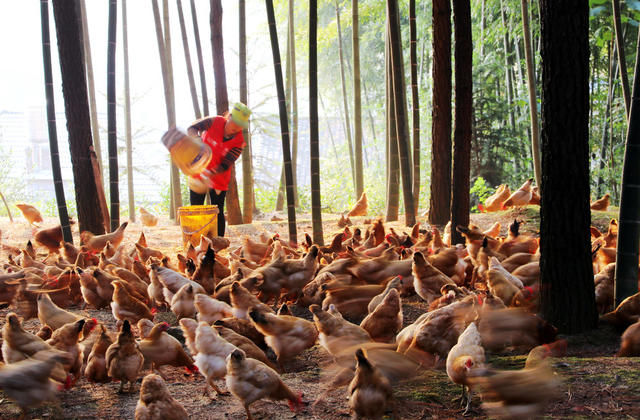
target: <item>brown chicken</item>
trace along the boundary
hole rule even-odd
[[[501,207],[501,209],[504,209],[515,206],[517,208],[522,207],[528,205],[532,197],[532,192],[531,185],[533,181],[533,178],[530,178],[517,190],[508,197],[504,202]]]
[[[178,320],[185,339],[185,344],[191,356],[193,357],[197,354],[197,350],[195,346],[196,329],[198,325],[197,321],[190,318],[185,318]]]
[[[184,284],[173,297],[171,301],[171,311],[180,319],[186,317],[195,318],[196,314],[196,308],[194,304],[194,290],[192,284]]]
[[[42,223],[43,219],[41,214],[39,210],[35,207],[31,205],[24,203],[18,203],[16,205],[30,225],[33,225],[37,226],[36,223]]]
[[[567,348],[567,340],[561,339],[554,342],[534,347],[529,353],[525,362],[525,368],[531,368],[536,366],[549,357],[562,357],[565,355]]]
[[[196,372],[193,359],[185,352],[179,341],[166,332],[169,328],[169,324],[164,322],[155,325],[151,330],[147,336],[138,343],[138,347],[145,359],[145,364],[150,364],[154,371],[160,372],[159,367],[164,365],[168,365],[176,367],[184,366],[189,372]]]
[[[640,292],[626,298],[617,306],[615,310],[604,315],[603,319],[609,322],[622,327],[626,327],[640,320]]]
[[[590,208],[593,210],[602,211],[607,211],[610,204],[610,194],[607,193],[601,198],[595,201],[590,204]]]
[[[234,346],[244,351],[247,357],[258,360],[272,368],[276,368],[274,364],[268,359],[264,351],[259,348],[254,342],[230,329],[222,326],[215,326],[216,329],[221,337]]]
[[[352,209],[348,212],[347,217],[367,216],[368,204],[366,194],[364,191]]]
[[[503,301],[506,306],[510,306],[514,298],[520,289],[506,277],[505,273],[497,269],[490,269],[487,273],[487,285],[489,290],[493,295],[498,297]]]
[[[396,289],[391,289],[381,303],[361,322],[360,326],[366,330],[374,341],[383,342],[394,342],[396,334],[401,330],[403,321],[402,306],[402,302]]]
[[[603,314],[613,310],[614,300],[614,286],[615,262],[607,265],[597,274],[594,277],[596,303],[599,313]]]
[[[273,400],[288,400],[289,406],[292,410],[297,410],[302,407],[302,398],[301,394],[296,394],[283,382],[278,373],[263,363],[254,359],[247,358],[245,353],[241,349],[236,349],[226,358],[227,369],[226,381],[227,387],[234,396],[240,400],[246,411],[248,420],[253,420],[249,408],[252,403],[261,399],[266,398]]]
[[[11,312],[6,315],[6,322],[2,329],[2,355],[5,363],[13,363],[18,362],[32,356],[36,353],[45,350],[50,350],[52,347],[39,337],[24,330],[20,319],[17,314]]]
[[[483,345],[486,350],[495,352],[504,350],[505,348],[512,347],[527,351],[539,345],[555,341],[557,336],[557,329],[552,325],[536,315],[532,314],[521,308],[506,308],[503,309],[483,311],[478,322],[478,329],[482,337],[482,341]]]
[[[446,284],[456,285],[453,281],[430,263],[424,257],[421,252],[416,252],[413,256],[412,271],[414,288],[417,294],[429,304],[434,300],[441,296],[440,289]]]
[[[540,363],[537,367],[513,371],[497,371],[489,369],[477,369],[472,371],[469,380],[473,389],[477,387],[482,390],[483,402],[483,407],[491,417],[531,418],[543,412],[549,401],[559,395],[561,384],[546,363]]]
[[[14,401],[22,409],[22,414],[21,418],[25,418],[29,408],[38,406],[44,402],[49,401],[54,399],[58,386],[51,378],[53,371],[59,363],[67,362],[67,356],[63,353],[47,351],[40,354],[39,360],[34,359],[30,359],[6,365],[0,369],[0,388],[8,398]]]
[[[532,196],[529,202],[529,204],[534,205],[540,205],[541,198],[539,194],[539,188],[536,186],[532,188]]]
[[[124,237],[124,232],[129,222],[124,222],[113,232],[101,235],[95,235],[88,231],[83,231],[80,235],[82,243],[91,251],[96,252],[100,252],[106,245],[109,241],[116,249],[120,244]]]
[[[214,323],[214,326],[220,326],[228,328],[240,335],[248,338],[263,350],[267,350],[268,347],[266,343],[264,335],[257,330],[251,321],[233,317],[232,317],[219,320]]]
[[[212,324],[216,321],[233,315],[232,311],[232,307],[225,302],[212,298],[204,294],[197,294],[194,299],[195,308],[198,313],[197,317],[198,321],[203,321]]]
[[[107,349],[113,344],[113,341],[105,329],[104,325],[101,325],[101,330],[99,338],[95,342],[89,354],[84,372],[85,376],[89,382],[100,383],[106,383],[110,381],[107,370],[105,357]]]
[[[140,397],[135,409],[135,420],[183,420],[189,417],[183,406],[176,400],[171,395],[164,381],[160,376],[153,374],[149,374],[143,378],[140,390]]]
[[[129,381],[129,392],[133,391],[134,384],[143,365],[144,361],[144,357],[140,351],[131,330],[129,320],[125,318],[116,342],[110,345],[106,352],[105,358],[109,377],[120,382],[120,387],[118,392],[122,394],[125,383]]]
[[[196,330],[196,336],[195,343],[198,353],[195,357],[195,363],[199,371],[205,379],[204,395],[208,395],[208,386],[211,386],[218,395],[223,395],[228,393],[223,391],[216,385],[215,380],[223,378],[226,374],[226,357],[237,348],[220,336],[216,329],[201,321]]]
[[[65,310],[57,306],[51,299],[48,294],[44,293],[38,296],[37,304],[38,308],[38,318],[42,324],[50,326],[54,331],[66,324],[74,322],[82,318],[82,317]]]
[[[58,253],[59,251],[60,245],[63,240],[62,227],[59,225],[51,228],[43,229],[38,230],[34,235],[34,239],[35,243],[39,245],[48,249],[49,253]],[[70,224],[73,224],[74,222],[70,220]]]
[[[46,342],[51,346],[61,351],[66,352],[70,355],[69,362],[62,364],[66,371],[73,375],[73,380],[70,385],[75,384],[80,377],[82,370],[83,360],[83,356],[78,343],[83,331],[85,323],[84,318],[77,321],[66,324],[53,332],[52,337]]]
[[[485,359],[485,352],[482,346],[481,337],[476,327],[475,323],[471,322],[458,338],[457,344],[452,347],[447,356],[446,363],[446,371],[449,379],[456,384],[462,385],[462,392],[461,405],[466,403],[464,415],[466,415],[470,409],[472,398],[469,386],[468,377],[471,370],[483,366]]]
[[[140,319],[145,318],[153,320],[153,315],[148,307],[141,301],[129,293],[122,280],[117,280],[113,282],[114,289],[113,296],[113,301],[111,302],[112,314],[118,320],[128,320],[132,323],[137,323]]]
[[[640,356],[640,320],[627,328],[622,335],[621,340],[621,347],[617,355],[621,357],[635,357]]]
[[[318,332],[313,322],[308,321],[304,319],[285,315],[280,316],[267,312],[262,312],[252,308],[249,313],[249,315],[257,330],[264,334],[266,343],[273,349],[277,357],[277,361],[281,367],[283,362],[291,359],[306,349],[312,347],[315,343],[318,337]]]
[[[371,337],[367,331],[361,327],[346,320],[341,317],[337,317],[322,309],[317,305],[311,305],[309,308],[313,315],[314,322],[319,333],[318,339],[321,346],[325,348],[331,355],[335,357],[340,354],[343,349],[372,341]]]
[[[508,199],[511,194],[508,185],[504,184],[501,184],[494,193],[486,199],[484,205],[480,204],[478,205],[478,209],[482,212],[493,212],[501,210],[502,203]]]
[[[158,222],[158,217],[149,212],[145,209],[143,207],[139,207],[140,219],[141,222],[143,226],[150,227],[156,226]]]
[[[249,320],[249,315],[248,313],[251,308],[256,309],[262,312],[274,313],[273,309],[269,306],[261,302],[250,292],[238,282],[235,282],[231,285],[230,296],[231,305],[233,309],[234,316],[241,319]]]
[[[374,365],[369,362],[362,349],[358,349],[355,354],[357,361],[355,375],[348,388],[349,398],[349,406],[354,415],[354,418],[360,418],[381,419],[387,408],[390,405],[393,395],[392,389],[389,381]]]
[[[137,243],[134,243],[136,248],[138,257],[141,261],[146,263],[150,258],[154,257],[159,259],[163,259],[164,255],[161,251],[143,246]]]

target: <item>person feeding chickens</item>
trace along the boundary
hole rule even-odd
[[[162,141],[169,150],[175,163],[185,174],[189,175],[190,205],[203,205],[208,191],[212,205],[216,205],[219,211],[217,224],[218,236],[224,236],[225,231],[224,202],[231,176],[231,167],[240,155],[245,146],[242,130],[248,128],[251,111],[245,104],[237,102],[230,113],[226,112],[222,115],[206,117],[198,120],[188,127],[187,132],[188,136],[176,129],[170,130],[164,135]],[[196,139],[201,139],[204,143]]]

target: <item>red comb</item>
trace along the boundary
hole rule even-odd
[[[477,297],[478,303],[479,305],[483,305],[483,302],[484,300],[482,295],[478,295]]]
[[[157,309],[155,308],[156,307],[152,308],[150,312],[151,312],[152,315],[155,315],[157,313]]]
[[[403,279],[403,276],[401,275],[396,276],[400,279]]]
[[[96,325],[98,322],[96,318],[95,318],[91,318],[91,321],[95,323]]]
[[[534,293],[533,289],[529,286],[525,286],[524,290],[525,289],[531,294],[525,299],[529,301],[533,299],[534,295]]]
[[[473,362],[471,358],[468,358],[465,363],[465,365],[467,368],[471,368],[473,366]]]
[[[485,212],[485,208],[482,204],[478,204],[478,209],[481,213],[484,212]]]

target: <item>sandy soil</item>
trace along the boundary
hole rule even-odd
[[[640,407],[638,396],[640,389],[640,362],[638,358],[613,358],[618,346],[620,333],[603,327],[593,332],[580,336],[568,337],[570,345],[567,357],[554,360],[555,371],[563,378],[565,386],[545,414],[554,418],[640,418]],[[318,344],[287,364],[283,379],[291,388],[303,393],[306,406],[300,413],[290,412],[284,402],[259,401],[252,405],[254,419],[292,418],[299,419],[346,419],[349,415],[345,388],[330,391],[316,406],[311,404],[318,396],[327,391],[325,372],[332,359]],[[81,419],[89,418],[112,419],[131,419],[138,399],[139,379],[135,393],[128,395],[117,395],[118,384],[92,385],[82,378],[74,388],[59,394],[59,401],[30,411],[32,418]],[[443,369],[428,372],[409,383],[399,383],[394,386],[395,408],[384,418],[403,419],[459,418],[463,415],[456,404],[450,401],[459,394],[459,387],[450,382]],[[210,399],[202,395],[204,383],[201,375],[190,375],[181,369],[166,367],[162,369],[169,378],[167,384],[172,394],[194,419],[245,419],[243,406],[232,396]],[[162,250],[174,259],[176,252],[182,252],[181,228],[162,218],[157,228],[143,228],[150,246]],[[287,234],[287,221],[271,222],[272,213],[251,225],[229,226],[227,232],[234,245],[238,244],[243,234],[257,237],[261,232]],[[0,218],[3,243],[18,246],[23,246],[33,233],[24,220],[19,216],[12,226],[7,218]],[[538,222],[529,210],[521,213],[506,212],[490,215],[472,215],[472,221],[483,227],[489,227],[496,219],[502,222],[503,232],[514,217],[531,219],[522,229],[535,232]],[[426,310],[426,305],[416,296],[402,300],[405,324],[411,323]],[[513,369],[523,367],[526,355],[491,355],[489,363],[495,367]],[[0,418],[17,418],[20,412],[17,406],[0,393]],[[110,311],[70,309],[97,318],[115,332],[115,324]],[[125,244],[133,244],[143,229],[139,223],[130,223],[125,236]],[[338,229],[335,215],[324,215],[324,227],[327,240]],[[298,224],[299,237],[312,230],[309,215],[301,215]],[[159,313],[158,318],[176,325],[176,318],[169,313]],[[33,318],[25,323],[27,329],[34,331],[39,327],[39,322]],[[294,308],[295,315],[311,319],[308,309]],[[477,408],[471,417],[485,418],[483,409]],[[9,310],[5,309],[0,312],[0,328],[4,323],[4,316]],[[43,225],[50,226],[56,224],[56,219],[48,218]],[[355,225],[363,227],[363,218],[354,218]],[[479,408],[480,400],[475,396],[474,405]],[[395,223],[391,225],[402,230],[402,223]],[[607,218],[603,217],[599,223],[604,226]],[[2,252],[0,261],[4,262],[7,258]],[[283,220],[286,214],[278,214]],[[78,243],[76,227],[75,236]]]

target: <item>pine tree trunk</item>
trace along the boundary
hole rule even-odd
[[[212,48],[216,98],[216,110],[218,115],[221,115],[229,110],[223,43],[222,26],[222,7],[221,0],[211,0],[211,12],[210,16]],[[229,183],[226,199],[226,206],[229,225],[243,224],[242,213],[240,208],[235,171],[235,163],[231,169],[231,179]]]
[[[410,0],[409,7],[410,39],[410,54],[411,76],[412,106],[412,120],[413,142],[413,171],[412,173],[414,206],[417,212],[419,205],[420,181],[420,120],[419,97],[417,73],[417,33],[415,0]]]
[[[640,182],[640,165],[638,165],[640,157],[640,33],[637,41],[633,91],[628,124],[623,169],[619,217],[619,227],[615,276],[615,301],[617,305],[627,297],[638,292],[638,262],[640,231],[639,210],[640,196],[637,186]]]
[[[88,230],[96,234],[104,233],[102,214],[98,200],[98,196],[96,184],[89,181],[100,175],[94,173],[89,154],[92,144],[90,115],[87,94],[87,87],[82,57],[82,45],[80,37],[79,18],[74,3],[66,0],[52,0],[58,44],[59,59],[61,68],[62,87],[65,104],[65,111],[76,197],[79,226],[80,231]]]
[[[387,133],[386,137],[387,161],[387,198],[386,221],[394,221],[398,220],[399,206],[399,181],[400,174],[398,154],[397,128],[395,120],[396,116],[394,99],[392,61],[390,48],[389,19],[387,18],[385,42],[385,67],[386,75],[385,79],[386,85],[386,129]]]
[[[88,30],[88,22],[86,12],[86,7],[85,0],[79,0],[79,4],[82,17],[82,24],[83,40],[82,40],[87,79],[89,104],[90,108],[92,134],[94,147],[96,153],[100,168],[103,167],[101,151],[100,134],[96,102],[95,89],[90,41]],[[100,177],[102,177],[102,172],[100,172]]]
[[[451,209],[451,215],[452,227],[459,226],[468,226],[470,209],[469,195],[470,185],[470,160],[472,117],[472,56],[473,50],[471,20],[471,9],[470,0],[453,0],[453,14],[455,29],[455,122],[453,148],[452,194]],[[465,243],[464,239],[457,230],[452,228],[452,244]]]
[[[539,187],[539,194],[542,194],[544,190],[542,187],[541,174],[540,151],[538,123],[537,102],[536,85],[534,71],[534,59],[531,47],[531,35],[529,25],[529,15],[527,9],[527,0],[521,0],[521,4],[523,24],[524,40],[525,57],[527,69],[527,77],[529,97],[529,105],[531,125],[532,152],[535,178],[536,183]]]
[[[250,131],[248,127],[243,132],[246,145],[243,151],[242,156],[243,188],[243,207],[242,211],[244,224],[248,224],[252,223],[253,213],[253,192],[254,187],[253,182],[252,153]],[[247,74],[246,71],[246,10],[245,0],[239,0],[239,71],[240,101],[248,106]]]
[[[510,70],[511,66],[510,61],[510,44],[505,15],[505,11],[502,0],[500,2],[500,9],[502,25],[505,29],[503,33],[503,43],[505,66],[506,88],[508,111],[510,127],[515,135],[516,129],[513,103],[514,94],[513,94],[511,74]]]
[[[352,142],[350,118],[345,78],[344,63],[342,43],[342,35],[340,17],[340,9],[338,4],[336,1],[336,15],[338,38],[338,46],[340,66],[341,84],[342,88],[344,112],[345,132],[347,138],[350,164],[352,179],[355,192],[355,186],[356,182],[355,175],[355,169],[354,156]]]
[[[450,215],[451,189],[451,95],[451,8],[448,0],[434,0],[433,5],[433,88],[432,115],[432,152],[431,175],[431,188],[429,218],[429,224],[443,225],[448,222]]]
[[[310,109],[309,113],[310,117],[310,168],[311,190],[312,214],[313,243],[324,246],[321,206],[320,164],[319,155],[318,102],[317,61],[317,0],[309,0],[309,99]]]
[[[200,119],[202,116],[200,109],[195,83],[191,61],[190,53],[185,24],[181,0],[176,0],[183,45],[188,79],[194,112],[196,119]]]
[[[53,86],[50,44],[49,13],[48,0],[41,0],[41,21],[44,74],[48,129],[51,162],[52,166],[52,172],[59,218],[63,234],[63,238],[65,242],[73,243],[73,239],[69,221],[61,172],[58,144]],[[10,220],[13,224],[11,213],[2,195],[2,200],[5,202]]]
[[[630,93],[629,82],[627,73],[626,56],[624,40],[624,35],[622,29],[620,13],[620,0],[612,0],[616,47],[618,52],[618,60],[620,64],[620,77],[625,107],[625,113],[628,119],[629,118],[631,97],[630,99]]]
[[[131,110],[130,95],[129,65],[128,48],[128,29],[126,0],[122,0],[123,37],[124,80],[124,95],[125,105],[124,109],[125,123],[126,152],[127,156],[127,176],[128,196],[129,220],[135,222],[136,218],[135,213],[133,175],[132,152]]]
[[[355,187],[356,197],[360,197],[364,189],[363,180],[363,145],[362,132],[361,109],[361,88],[359,32],[358,0],[352,0],[352,44],[353,66],[353,81],[354,103],[354,126],[355,162]]]
[[[281,62],[273,4],[272,0],[265,0],[266,5],[274,66],[275,77],[279,106],[279,112],[283,154],[286,184],[287,207],[288,213],[289,242],[293,244],[297,244],[297,232],[296,219],[291,156],[290,149],[288,127],[288,119],[286,109],[286,104],[282,74]]]
[[[291,86],[291,116],[292,120],[291,127],[292,149],[292,159],[293,181],[295,204],[297,209],[299,206],[299,201],[297,185],[297,167],[298,145],[298,111],[297,88],[296,67],[295,32],[294,7],[294,0],[289,0],[289,19],[290,23],[289,27],[290,35],[290,46]]]
[[[591,260],[589,189],[588,83],[589,79],[589,24],[588,3],[581,0],[569,0],[562,2],[554,0],[541,0],[541,29],[542,47],[541,52],[543,101],[542,106],[542,183],[540,236],[541,312],[544,319],[554,325],[562,334],[575,334],[595,327],[598,320],[593,282],[593,270]],[[570,190],[572,199],[566,198]],[[636,270],[638,258],[636,254],[635,262]]]
[[[205,72],[202,51],[199,32],[197,20],[197,13],[195,5],[195,0],[190,0],[191,7],[191,11],[194,30],[196,50],[197,54],[199,69],[201,88],[202,99],[203,105],[203,115],[208,117],[209,113],[209,108],[207,90]]]

